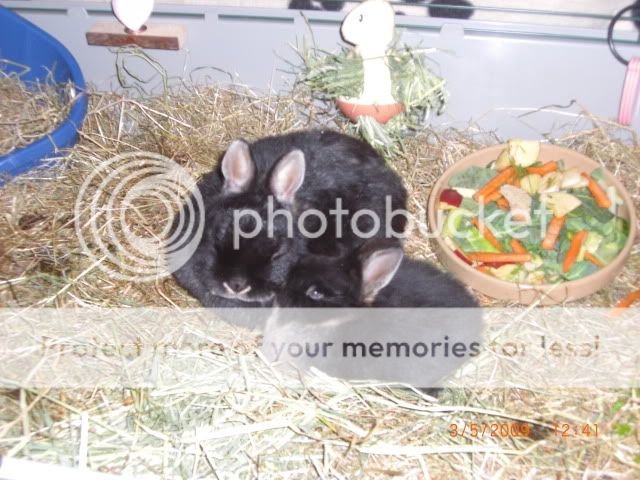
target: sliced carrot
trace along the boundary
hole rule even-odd
[[[499,262],[506,263],[524,263],[531,260],[531,255],[528,253],[524,254],[508,253],[480,252],[468,252],[467,257],[471,260],[476,262],[485,263]]]
[[[502,197],[502,193],[501,195],[499,188],[485,194],[480,197],[479,196],[478,202],[479,201],[485,205],[492,201],[496,201]]]
[[[518,177],[515,178],[509,182],[512,185],[516,187],[520,188],[521,184],[520,178],[516,178]]]
[[[589,252],[585,252],[584,258],[600,268],[602,268],[606,265],[596,257],[590,253]]]
[[[558,170],[559,166],[557,162],[552,161],[544,164],[540,166],[530,167],[526,169],[528,174],[535,174],[544,175],[551,172]]]
[[[525,247],[516,239],[511,239],[510,244],[513,253],[524,254],[528,253]]]
[[[496,204],[499,205],[497,206],[504,210],[509,210],[510,207],[508,201],[503,197],[501,197],[496,200]]]
[[[552,250],[555,248],[555,244],[558,237],[566,219],[566,216],[558,217],[554,216],[550,222],[547,228],[546,234],[541,245],[544,250]]]
[[[479,190],[474,194],[473,199],[478,200],[482,197],[495,190],[499,189],[499,187],[510,181],[511,177],[516,176],[516,170],[514,166],[510,166],[500,172],[488,182]]]
[[[493,234],[486,225],[477,218],[475,218],[470,221],[480,232],[484,237],[487,240],[498,250],[501,252],[503,251],[502,245]]]
[[[582,230],[575,233],[571,240],[571,243],[563,261],[563,272],[568,272],[571,268],[577,259],[579,253],[583,243],[588,233],[586,230]]]
[[[495,269],[497,269],[501,267],[506,265],[510,265],[514,263],[515,262],[485,262],[481,265]]]
[[[599,207],[604,208],[609,208],[611,205],[611,201],[607,194],[597,182],[588,174],[583,172],[582,176],[588,180],[588,188],[591,194]]]
[[[640,290],[637,290],[630,293],[617,303],[614,309],[609,312],[609,317],[616,317],[622,314],[623,311],[637,301],[640,301]]]
[[[475,267],[475,269],[484,273],[489,274],[490,274],[490,271],[488,267],[484,265],[479,265]]]
[[[616,304],[616,308],[627,308],[631,306],[635,302],[640,300],[640,290],[635,290],[637,291],[632,292],[626,296],[620,301]]]

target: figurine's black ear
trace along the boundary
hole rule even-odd
[[[255,175],[255,167],[250,152],[248,144],[242,140],[235,140],[228,148],[222,160],[221,166],[221,170],[225,180],[224,187],[224,192],[238,193],[246,191],[250,185]]]
[[[303,152],[296,149],[287,154],[275,165],[271,174],[270,184],[272,192],[278,201],[285,204],[292,204],[296,193],[302,185],[304,181],[306,166],[305,157]]]
[[[428,9],[428,13],[430,17],[439,18],[469,19],[475,13],[472,3],[466,0],[433,0],[427,5]]]

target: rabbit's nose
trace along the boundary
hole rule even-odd
[[[251,289],[246,279],[242,277],[233,277],[227,282],[223,283],[224,287],[232,294],[241,294],[248,293]]]

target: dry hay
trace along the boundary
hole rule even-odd
[[[439,114],[445,109],[448,97],[445,87],[445,80],[431,72],[426,59],[433,49],[414,49],[396,42],[389,50],[385,58],[391,73],[392,97],[404,105],[405,111],[389,120],[386,124],[382,125],[366,116],[360,116],[350,130],[356,132],[365,139],[385,157],[394,157],[399,152],[404,134],[408,130],[420,129],[426,118],[430,118],[430,114]],[[363,59],[350,47],[344,47],[336,54],[303,44],[298,53],[303,64],[302,71],[299,75],[298,88],[304,88],[308,96],[322,102],[333,104],[336,98],[356,98],[362,90],[363,76]]]
[[[28,387],[3,392],[0,398],[0,452],[48,462],[77,465],[80,451],[88,450],[88,467],[108,472],[136,474],[152,473],[167,478],[363,478],[637,478],[639,473],[638,419],[638,392],[626,390],[447,390],[437,400],[413,390],[379,385],[352,385],[316,374],[298,378],[283,378],[249,348],[256,339],[235,331],[226,347],[209,358],[213,375],[206,384],[189,382],[167,389],[37,391]],[[92,95],[90,111],[79,142],[55,170],[35,171],[13,182],[0,191],[0,305],[16,307],[110,307],[155,306],[181,308],[198,305],[168,277],[145,284],[113,280],[83,252],[75,232],[73,207],[80,185],[96,166],[118,153],[140,150],[162,153],[198,176],[211,169],[229,142],[238,136],[250,139],[327,123],[325,115],[296,97],[257,97],[249,92],[210,87],[174,93],[142,101],[110,94]],[[425,207],[430,188],[446,167],[483,145],[469,132],[427,130],[408,141],[394,166],[404,178],[410,194],[410,208],[417,216]],[[593,130],[555,141],[594,157],[622,179],[640,210],[640,146],[613,140],[613,126],[594,120]],[[472,441],[451,437],[449,424],[465,422],[502,422],[515,420],[551,425],[554,421],[600,425],[601,437],[524,439],[483,436]],[[625,270],[609,288],[578,303],[582,305],[609,306],[640,283],[640,244],[636,244]],[[436,261],[427,241],[413,237],[407,247],[412,255]],[[160,212],[150,223],[163,223]],[[484,305],[501,304],[483,297]]]
[[[6,155],[17,149],[22,148],[52,133],[65,119],[69,110],[69,106],[64,100],[60,93],[61,86],[57,86],[50,83],[31,82],[26,83],[21,80],[19,75],[5,73],[0,69],[0,130],[0,156]]]

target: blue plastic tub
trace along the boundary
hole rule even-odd
[[[0,187],[4,178],[15,176],[41,164],[44,159],[59,155],[59,149],[71,146],[77,141],[78,133],[86,114],[88,101],[87,96],[83,93],[85,89],[85,81],[77,61],[59,41],[33,24],[4,7],[0,7],[0,59],[5,59],[30,67],[29,71],[19,77],[26,82],[40,81],[45,82],[50,78],[56,83],[73,82],[76,95],[68,117],[52,134],[0,158]],[[24,68],[3,62],[1,67],[6,72],[22,72]]]

